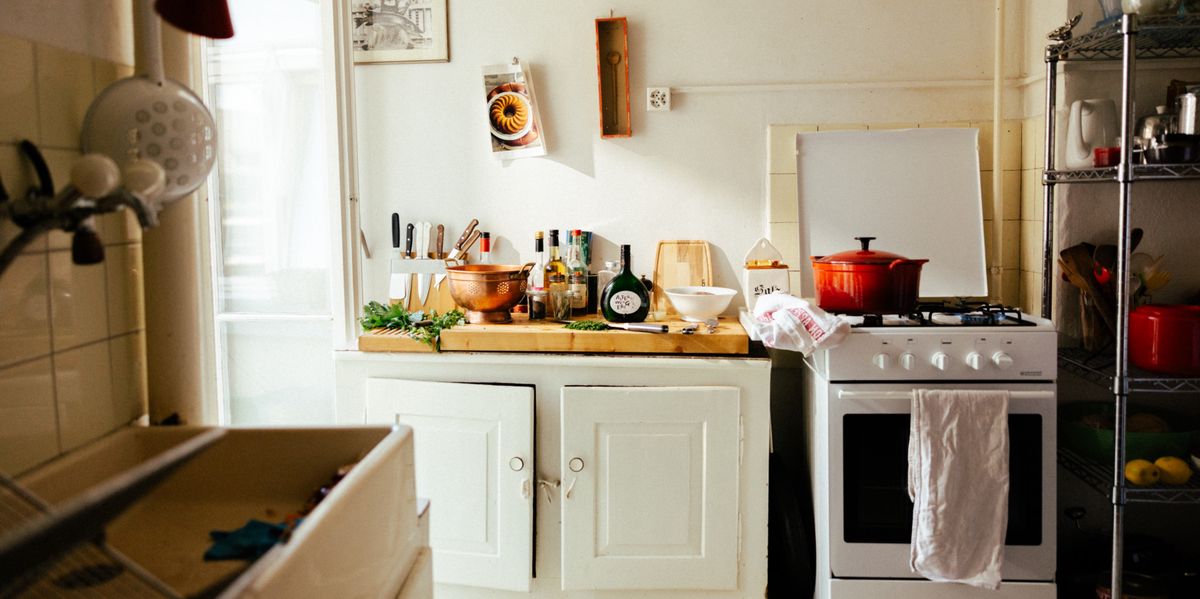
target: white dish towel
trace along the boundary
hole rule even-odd
[[[997,589],[1000,584],[1008,509],[1009,470],[1008,391],[999,390],[917,389],[913,395],[910,425],[908,491],[914,504],[910,562],[911,570],[931,580],[963,583],[986,589]]]
[[[807,357],[815,350],[833,347],[839,344],[850,331],[849,321],[843,316],[829,314],[811,302],[784,293],[773,293],[759,297],[754,308],[754,336],[762,341],[766,347],[800,352]]]

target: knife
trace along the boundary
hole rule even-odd
[[[436,251],[434,258],[439,260],[444,258],[443,248],[444,246],[444,224],[438,224],[436,228]]]
[[[406,225],[405,242],[405,246],[403,255],[406,259],[411,257],[413,244],[414,225],[410,223]],[[400,295],[398,296],[400,300],[407,300],[412,277],[410,272],[403,272],[401,281],[399,285],[399,289]]]
[[[401,286],[403,273],[393,272],[391,274],[388,296],[390,300],[397,302],[404,299],[404,295],[405,290]],[[401,258],[400,247],[400,218],[398,213],[393,213],[391,222],[392,232],[392,260],[396,260]]]
[[[478,224],[478,219],[472,219],[471,221],[455,243],[448,255],[443,258],[448,261],[457,259],[462,254],[462,249],[468,238]],[[435,274],[434,283],[434,287],[439,287],[446,276],[446,272]]]
[[[430,222],[421,222],[420,227],[418,250],[419,258],[424,260],[429,258],[428,252],[430,231],[432,226]],[[417,274],[418,286],[418,299],[421,306],[424,306],[427,299],[431,281],[432,278],[430,274]]]

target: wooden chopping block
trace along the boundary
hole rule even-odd
[[[1092,274],[1094,266],[1092,256],[1084,246],[1080,244],[1060,251],[1060,266],[1067,274],[1069,281],[1083,292],[1088,294],[1094,302],[1102,320],[1112,333],[1116,334],[1115,309],[1111,300]]]

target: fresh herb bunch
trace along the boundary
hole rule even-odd
[[[376,301],[372,301],[363,308],[364,315],[359,322],[365,331],[380,328],[401,330],[409,337],[424,343],[436,349],[441,330],[465,323],[464,313],[456,309],[439,316],[436,310],[408,312],[401,304],[387,306]]]
[[[597,320],[582,320],[580,321],[574,321],[565,325],[565,328],[573,330],[598,331],[609,329],[607,323]]]

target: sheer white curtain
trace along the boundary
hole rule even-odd
[[[208,99],[219,128],[218,166],[213,177],[209,215],[216,377],[222,423],[239,425],[312,424],[333,420],[333,321],[330,294],[332,252],[330,220],[330,177],[336,177],[336,165],[328,164],[325,152],[335,133],[326,128],[329,92],[323,72],[322,7],[318,0],[230,0],[236,32],[234,39],[207,41],[205,65]]]

